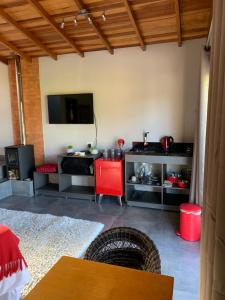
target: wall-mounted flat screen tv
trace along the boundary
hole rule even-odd
[[[85,93],[83,94],[75,94],[53,95],[48,95],[48,107],[49,123],[52,124],[94,124],[93,97],[93,93]]]

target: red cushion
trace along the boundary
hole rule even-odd
[[[36,168],[36,172],[41,173],[56,173],[57,171],[57,164],[45,164]]]

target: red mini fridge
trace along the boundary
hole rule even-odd
[[[118,196],[120,201],[120,205],[121,203],[122,205],[121,198],[124,194],[124,189],[123,168],[123,161],[122,159],[118,159],[114,160],[110,159],[98,158],[100,159],[95,160],[95,167],[96,189],[96,194],[101,196],[106,195]]]

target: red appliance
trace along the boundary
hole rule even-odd
[[[189,203],[184,203],[180,205],[180,228],[176,235],[178,235],[185,240],[190,241],[199,241],[200,239],[201,225],[201,207],[198,205],[193,204]]]
[[[164,150],[166,152],[168,151],[170,147],[174,142],[174,140],[172,136],[165,136],[161,139],[161,143]]]
[[[118,146],[121,148],[124,146],[125,142],[125,140],[121,138],[120,137],[117,141]]]
[[[123,160],[121,159],[115,160],[100,158],[96,160],[95,161],[95,167],[96,189],[96,194],[106,195],[119,196],[121,196],[120,197],[124,195],[124,190],[123,169]]]

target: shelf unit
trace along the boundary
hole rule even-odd
[[[134,206],[152,208],[170,210],[178,210],[180,204],[184,202],[189,202],[189,188],[167,187],[163,186],[164,181],[169,168],[186,169],[191,173],[192,161],[192,157],[178,156],[169,156],[163,155],[159,156],[149,155],[145,155],[125,154],[125,189],[126,201],[129,206]],[[152,165],[153,171],[157,173],[160,179],[160,185],[153,185],[145,183],[134,182],[130,182],[131,176],[135,175],[135,171],[138,165],[143,164],[143,163],[147,164]]]
[[[95,200],[95,186],[75,185],[72,179],[73,176],[94,176],[94,160],[100,157],[100,155],[90,155],[90,154],[83,156],[70,156],[66,155],[59,155],[57,160],[58,166],[58,173],[40,173],[34,172],[34,187],[35,195],[50,195],[61,196],[67,198],[72,198],[88,200]],[[62,163],[65,158],[69,158],[70,160],[76,159],[78,168],[74,167],[71,173],[64,173],[62,167]],[[88,164],[93,165],[92,172],[90,170],[90,174],[82,174],[79,167],[79,162],[83,163],[81,162],[85,159],[88,160]],[[51,179],[53,175],[56,182],[53,183]]]
[[[34,180],[34,189],[35,195],[39,195],[42,194],[44,195],[51,194],[54,192],[58,192],[59,190],[59,184],[57,183],[53,183],[52,184],[51,179],[53,176],[57,178],[57,182],[58,180],[58,173],[42,173],[34,172],[33,176]]]
[[[0,155],[0,199],[3,199],[7,197],[12,195],[12,192],[11,183],[8,179],[6,173],[7,175],[6,169],[6,165],[4,156]]]

